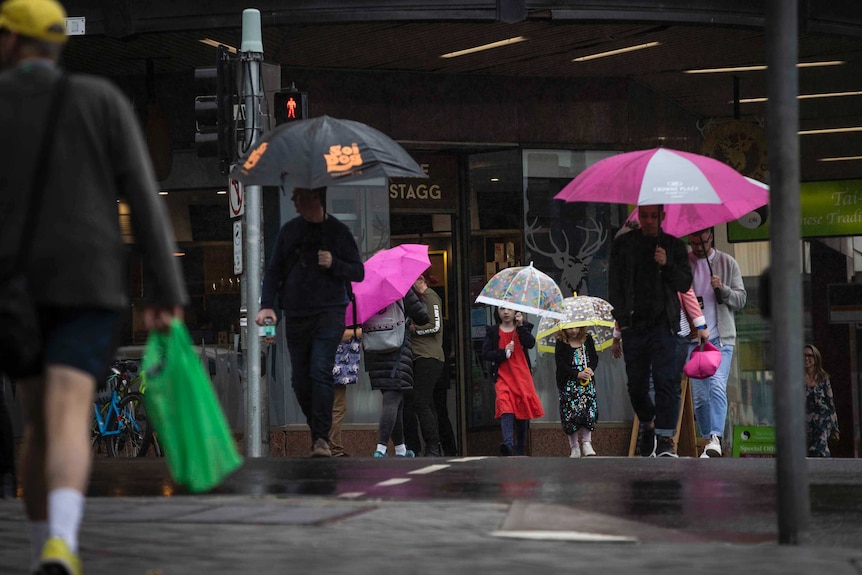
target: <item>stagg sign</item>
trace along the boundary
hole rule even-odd
[[[389,198],[390,210],[398,211],[447,212],[456,210],[457,162],[455,156],[433,155],[426,156],[412,155],[428,176],[428,179],[410,178],[391,178],[389,186]]]

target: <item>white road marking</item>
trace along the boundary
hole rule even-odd
[[[365,495],[365,492],[344,492],[346,493],[339,494],[338,497],[341,498],[350,499],[357,498],[361,497]]]
[[[403,484],[412,480],[409,478],[393,478],[377,483],[376,486],[391,486]]]
[[[448,461],[451,463],[455,463],[475,461],[482,460],[488,458],[487,456],[473,456],[469,457],[465,457],[449,459]]]
[[[429,474],[440,470],[445,469],[450,467],[450,465],[440,464],[435,464],[411,471],[407,474],[415,474],[420,475]]]
[[[492,536],[499,537],[523,539],[586,542],[627,542],[636,543],[640,540],[634,537],[573,531],[555,531],[533,530],[527,530],[523,531],[497,531],[491,532]]]

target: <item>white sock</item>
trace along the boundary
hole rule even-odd
[[[78,554],[78,532],[83,514],[84,496],[80,491],[70,488],[61,488],[50,491],[48,495],[49,537],[59,537],[63,539],[73,553]]]
[[[569,440],[570,449],[574,449],[574,448],[578,447],[577,432],[571,434],[567,434],[568,442]]]
[[[406,455],[407,451],[406,445],[402,443],[403,444],[396,445],[395,448],[395,454],[399,456],[403,456]]]
[[[378,452],[386,454],[387,452],[387,445],[381,444],[378,443],[376,449]]]
[[[48,537],[48,521],[36,521],[28,523],[30,535],[31,547],[31,554],[32,562],[35,566],[39,564],[42,548]]]
[[[579,432],[580,434],[580,438],[582,443],[586,442],[590,442],[591,444],[591,431],[587,428],[580,428]]]

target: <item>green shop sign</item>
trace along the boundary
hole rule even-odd
[[[803,238],[862,235],[862,180],[841,180],[801,183],[800,190],[801,225],[800,232]],[[755,217],[745,217],[727,224],[727,234],[729,242],[761,241],[769,239],[770,222],[766,210],[761,210]]]
[[[733,438],[732,457],[751,458],[770,458],[775,456],[775,428],[771,426],[733,426]]]

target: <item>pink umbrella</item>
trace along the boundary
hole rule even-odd
[[[602,202],[641,205],[666,205],[667,220],[672,221],[670,207],[685,204],[697,204],[696,210],[680,211],[677,217],[688,226],[695,225],[700,229],[711,226],[702,224],[707,219],[690,216],[694,212],[707,215],[714,220],[729,216],[729,222],[768,203],[768,189],[763,184],[747,178],[720,161],[697,154],[662,148],[618,154],[593,164],[564,187],[554,198],[571,202]],[[664,230],[672,234],[669,228],[663,225]]]
[[[756,209],[768,204],[769,187],[765,184],[745,176],[746,180],[759,190],[752,193],[750,197],[733,200],[720,204],[670,204],[665,207],[666,216],[662,223],[662,229],[666,232],[679,238],[698,231],[739,219],[753,212],[750,206],[752,202],[759,204]],[[627,224],[636,226],[638,218],[636,208],[627,219]]]
[[[365,276],[362,282],[351,283],[356,303],[356,323],[362,323],[388,305],[402,298],[421,274],[431,265],[428,255],[428,245],[402,244],[392,248],[379,251],[365,262]],[[346,325],[354,324],[353,311],[353,303],[347,306],[345,318]]]

